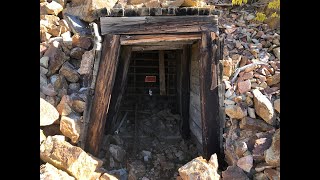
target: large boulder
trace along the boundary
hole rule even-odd
[[[103,162],[100,160],[88,154],[79,147],[71,145],[71,144],[63,140],[57,136],[50,136],[40,145],[40,158],[45,162],[47,162],[62,170],[66,171],[77,179],[91,179],[92,176],[96,176],[95,170],[101,167]]]
[[[272,104],[268,98],[264,95],[257,89],[255,89],[252,91],[254,98],[254,107],[257,115],[261,117],[263,120],[272,125],[273,125],[275,117],[274,114],[274,110]]]
[[[218,180],[220,179],[220,175],[217,172],[218,165],[216,155],[217,154],[212,155],[208,163],[207,160],[202,158],[201,156],[194,159],[189,162],[183,166],[178,169],[179,173],[180,176],[182,180],[204,179],[209,180]]]
[[[59,119],[59,114],[55,107],[51,105],[51,104],[44,100],[45,99],[40,98],[40,126],[45,126],[53,124],[55,121]]]

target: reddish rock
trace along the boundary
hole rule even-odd
[[[222,179],[225,180],[249,180],[249,179],[243,171],[242,169],[237,166],[233,165],[235,166],[230,166],[226,169],[228,170],[222,171]]]
[[[271,86],[279,83],[280,81],[280,73],[276,73],[276,74],[270,77],[268,77],[266,81],[269,86]]]
[[[266,169],[273,168],[273,166],[268,165],[268,164],[264,162],[262,163],[257,164],[255,168],[256,172],[261,172],[265,170]]]
[[[272,141],[271,137],[272,137],[271,133],[269,136],[262,138],[257,139],[255,142],[254,148],[252,152],[253,157],[256,162],[261,161],[265,160],[264,159],[264,153],[271,145]]]
[[[238,82],[238,89],[241,94],[244,93],[245,93],[251,90],[251,84],[250,80],[245,80],[247,81],[242,81]]]
[[[78,34],[74,34],[72,37],[72,46],[75,47],[79,47],[84,49],[87,50],[92,46],[92,42],[91,38],[87,37],[81,36]]]
[[[76,59],[81,60],[82,58],[83,53],[84,55],[85,50],[79,47],[74,47],[76,48],[71,49],[70,53],[70,57]]]
[[[266,169],[264,172],[264,173],[268,178],[270,180],[280,180],[280,172],[276,170],[272,169]]]
[[[245,117],[241,119],[240,124],[240,129],[246,129],[262,131],[267,131],[275,129],[272,127],[274,126],[272,126],[268,124],[264,121],[259,119],[254,119],[249,117]]]
[[[225,113],[231,118],[240,119],[246,116],[247,116],[247,110],[237,105],[227,105],[225,108]]]
[[[248,155],[248,156],[243,157],[238,160],[237,162],[237,166],[244,170],[244,171],[249,172],[250,172],[250,171],[253,166],[253,157],[252,155]]]
[[[249,71],[251,72],[244,73],[242,77],[243,80],[245,80],[253,78],[253,71]]]
[[[57,111],[58,111],[60,115],[65,116],[69,115],[72,111],[71,107],[72,103],[70,97],[68,95],[64,95],[61,99],[60,103],[57,106]]]
[[[280,166],[280,127],[274,134],[272,138],[272,144],[270,148],[265,151],[265,159],[266,163],[270,165],[275,167]]]
[[[274,101],[274,109],[278,112],[280,113],[280,98]]]
[[[78,70],[79,74],[81,75],[85,74],[89,74],[91,73],[94,61],[94,50],[90,50],[92,51],[86,51],[82,56],[81,64],[79,69]]]
[[[263,173],[256,173],[253,178],[253,180],[269,180],[267,176]]]
[[[73,65],[72,66],[69,62],[65,62],[67,63],[64,63],[59,72],[60,74],[64,75],[66,79],[70,82],[74,82],[74,83],[78,81],[80,77],[80,76],[76,70],[75,69]]]
[[[69,57],[65,55],[65,54],[61,49],[59,46],[59,42],[54,41],[51,45],[50,45],[48,49],[45,53],[44,56],[50,57],[49,58],[49,66],[48,71],[49,69],[48,76],[49,76],[57,72],[59,69],[63,64],[63,63],[69,59]]]

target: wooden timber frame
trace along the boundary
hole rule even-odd
[[[154,16],[132,17],[100,17],[101,35],[103,36],[102,53],[100,61],[98,73],[90,110],[88,129],[85,142],[85,150],[97,157],[98,155],[105,130],[105,125],[107,122],[108,127],[115,121],[114,116],[118,110],[126,82],[131,53],[133,51],[156,50],[182,50],[181,60],[185,60],[190,54],[188,46],[195,43],[199,44],[200,89],[202,136],[203,156],[208,159],[213,153],[217,153],[219,159],[221,159],[222,147],[222,131],[221,131],[223,120],[221,120],[221,109],[219,103],[219,74],[218,63],[221,58],[221,42],[218,36],[218,19],[217,15],[209,15],[207,16]],[[189,100],[180,97],[181,111],[188,114]],[[181,128],[187,133],[189,126],[188,119],[190,115],[187,115],[186,122],[182,123]],[[189,89],[189,82],[180,86],[184,89]],[[184,90],[181,96],[189,97],[187,90]],[[189,67],[185,61],[181,68],[188,69]],[[183,75],[180,79],[188,79],[187,75]]]

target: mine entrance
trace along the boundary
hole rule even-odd
[[[116,159],[106,159],[108,165],[118,166],[123,159],[121,148],[127,150],[126,159],[136,156],[140,156],[139,161],[146,162],[141,157],[148,156],[155,149],[142,153],[141,149],[146,149],[143,143],[148,141],[148,137],[155,138],[163,146],[163,150],[169,151],[169,144],[159,141],[168,139],[170,132],[176,132],[170,136],[185,142],[181,144],[187,144],[186,139],[192,140],[197,148],[192,148],[207,159],[214,153],[220,154],[222,134],[223,115],[221,107],[219,88],[221,80],[217,63],[222,54],[221,41],[217,36],[217,15],[208,16],[155,16],[133,17],[107,17],[101,18],[101,33],[104,37],[101,52],[101,56],[96,52],[97,62],[94,67],[98,68],[97,75],[93,74],[94,89],[92,89],[87,117],[88,122],[86,137],[84,141],[85,149],[94,155],[108,158],[112,157]],[[139,54],[141,58],[149,58],[156,63],[144,62],[140,70],[138,68]],[[151,159],[156,158],[160,162],[163,156],[157,157],[156,153],[165,155],[165,152],[155,151]],[[133,165],[128,160],[129,164],[122,164],[121,167],[140,167],[140,163]],[[121,137],[121,127],[123,132],[132,132]],[[166,171],[158,174],[165,175],[171,171]],[[161,133],[162,126],[166,129],[165,133]],[[183,159],[180,151],[177,157]],[[103,150],[113,154],[106,155]],[[156,143],[156,141],[151,141],[148,145]],[[184,147],[188,152],[193,152],[188,148]],[[156,168],[158,163],[152,162]],[[175,169],[177,161],[171,169]],[[139,73],[142,73],[141,77],[137,77]],[[152,169],[146,168],[149,173]],[[138,80],[143,82],[138,85]],[[168,167],[164,162],[163,167]],[[171,144],[177,145],[177,141]],[[141,124],[147,128],[140,127]]]
[[[138,178],[146,177],[150,179],[174,179],[177,175],[177,169],[187,162],[199,155],[196,143],[190,136],[189,130],[182,127],[189,127],[189,120],[188,109],[183,110],[184,102],[182,99],[189,99],[189,78],[182,79],[182,75],[190,77],[189,69],[190,57],[185,58],[182,50],[154,50],[152,51],[142,51],[132,52],[127,71],[127,77],[121,79],[126,79],[124,90],[118,111],[114,115],[106,124],[106,134],[102,148],[101,156],[106,155],[106,169],[113,169],[126,168],[131,176]],[[117,159],[109,153],[113,151],[125,154],[121,159]],[[121,70],[123,59],[119,58],[119,70],[116,76],[122,76]],[[181,90],[182,82],[186,88]],[[189,65],[182,69],[182,64]],[[125,150],[125,152],[119,149]]]

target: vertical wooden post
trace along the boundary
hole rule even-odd
[[[131,46],[123,46],[122,45],[120,54],[118,67],[115,80],[114,86],[112,92],[110,103],[110,107],[109,111],[107,115],[106,124],[106,129],[107,133],[113,133],[109,131],[111,131],[112,125],[115,125],[116,122],[115,122],[121,102],[124,92],[127,81],[127,74],[129,67],[131,55],[131,50],[132,50]]]
[[[219,140],[220,130],[220,122],[218,116],[219,105],[218,104],[218,91],[216,83],[217,83],[216,78],[216,72],[214,63],[214,59],[212,41],[211,32],[202,32],[202,40],[200,48],[201,57],[200,62],[200,89],[201,111],[202,129],[203,147],[204,155],[208,160],[213,153],[217,153],[218,156],[220,156]]]
[[[166,95],[166,91],[165,76],[165,71],[164,56],[164,52],[165,51],[161,50],[159,52],[159,75],[160,79],[159,77],[160,81],[159,79],[160,83],[160,95]]]
[[[103,53],[102,58],[100,62],[98,75],[97,78],[97,82],[95,88],[95,92],[92,104],[92,109],[90,115],[90,120],[88,128],[87,140],[86,143],[85,150],[95,156],[97,156],[99,151],[102,139],[104,135],[104,131],[106,119],[106,116],[108,112],[110,100],[115,78],[117,69],[119,52],[120,50],[120,35],[111,35],[109,34],[105,36],[103,44]]]
[[[181,58],[180,77],[181,92],[180,103],[181,123],[182,123],[181,128],[181,133],[184,138],[188,137],[190,133],[189,120],[189,112],[190,92],[190,53],[191,49],[188,45],[184,45],[182,52]]]

